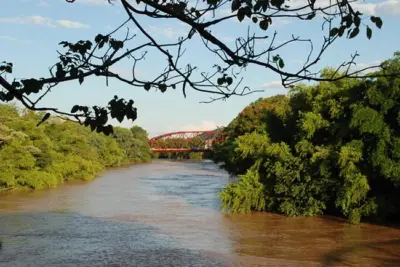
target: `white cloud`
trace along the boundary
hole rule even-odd
[[[81,28],[89,28],[89,25],[83,24],[82,23],[68,20],[59,20],[55,21],[50,18],[41,16],[27,16],[25,17],[16,17],[0,18],[0,23],[24,24],[31,24],[45,26],[54,28],[58,26],[59,26],[67,28],[72,28],[76,29]]]
[[[276,81],[267,82],[262,84],[261,87],[263,88],[270,89],[285,88],[282,86],[282,82],[280,80],[276,80]]]
[[[400,0],[389,0],[380,3],[376,3],[372,13],[370,14],[382,15],[400,16]]]
[[[65,27],[66,28],[80,29],[81,28],[89,28],[89,25],[83,24],[82,23],[68,20],[58,20],[57,23],[61,26]]]
[[[198,124],[191,124],[185,125],[179,128],[180,131],[193,131],[197,130],[201,131],[206,130],[213,130],[219,127],[216,122],[212,121],[203,120]]]
[[[380,69],[379,66],[382,62],[382,61],[377,60],[375,61],[374,61],[366,63],[357,63],[356,65],[352,65],[349,70],[349,72],[353,72],[362,70],[366,68],[371,68],[369,69],[359,73],[360,75],[364,75],[369,72],[377,71]],[[342,71],[346,71],[348,67],[344,67],[340,69]],[[377,66],[379,67],[376,67]]]
[[[51,27],[55,27],[55,25],[50,18],[48,18],[40,16],[29,16],[25,17],[16,17],[0,18],[0,22],[6,23],[21,24],[30,24],[41,25]]]
[[[46,2],[42,0],[37,4],[37,6],[46,7],[50,5]]]
[[[4,36],[0,35],[0,40],[13,41],[17,41],[17,39],[13,37],[8,36]]]

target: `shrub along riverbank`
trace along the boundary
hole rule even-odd
[[[330,83],[322,82],[313,86],[300,85],[291,90],[289,94],[260,99],[243,110],[224,130],[228,137],[224,143],[215,147],[214,161],[224,163],[223,167],[230,173],[239,176],[239,180],[228,185],[220,194],[224,209],[232,212],[267,211],[277,212],[290,216],[312,216],[324,214],[332,214],[347,217],[352,223],[358,223],[363,217],[380,221],[400,221],[400,78],[381,78],[376,79],[348,79]],[[396,54],[394,58],[385,62],[384,67],[400,72],[400,54]],[[335,75],[333,70],[325,69],[323,76]]]
[[[91,180],[104,169],[124,165],[151,161],[151,152],[147,140],[147,133],[141,128],[136,126],[130,129],[114,127],[114,135],[107,136],[95,132],[91,132],[89,128],[81,126],[75,123],[54,118],[36,127],[37,122],[41,120],[43,114],[26,111],[19,111],[12,105],[0,105],[0,191],[26,188],[37,189],[53,187],[66,181],[75,180]]]

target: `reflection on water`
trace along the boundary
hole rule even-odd
[[[229,180],[227,175],[210,162],[190,163],[157,161],[152,164],[142,165],[111,171],[95,181],[70,184],[55,189],[11,194],[0,197],[0,266],[400,266],[400,230],[391,228],[363,224],[355,226],[334,218],[289,218],[269,213],[256,213],[245,215],[225,215],[220,212],[218,193]]]

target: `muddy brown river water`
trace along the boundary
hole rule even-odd
[[[400,229],[367,224],[351,225],[339,219],[326,217],[312,218],[290,218],[268,213],[255,213],[244,215],[228,215],[221,213],[218,193],[229,180],[228,175],[211,162],[181,162],[155,161],[151,164],[134,166],[110,171],[91,182],[80,182],[64,185],[54,189],[9,194],[0,197],[0,266],[14,267],[23,266],[217,266],[400,266]]]

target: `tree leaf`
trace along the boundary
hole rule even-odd
[[[279,60],[279,66],[280,68],[284,68],[285,65],[283,60],[281,57]]]
[[[349,38],[350,39],[351,39],[357,36],[359,32],[359,28],[354,28],[352,32],[350,33]]]
[[[341,35],[343,35],[346,28],[347,27],[343,25],[339,28],[338,32],[338,36],[341,37],[343,36]]]
[[[163,94],[167,89],[167,88],[166,84],[160,84],[159,87],[160,90]]]
[[[256,17],[252,17],[252,19],[253,23],[257,23],[258,22],[258,18]]]
[[[150,83],[146,83],[145,85],[144,83],[144,89],[147,91],[149,91],[151,87]]]
[[[76,113],[80,108],[80,106],[78,105],[74,105],[71,110],[71,113]]]
[[[359,16],[355,16],[354,19],[354,23],[357,28],[359,27],[361,20]]]
[[[227,84],[230,85],[234,82],[233,81],[232,77],[227,77],[226,80]]]
[[[243,20],[245,16],[245,12],[243,8],[239,9],[239,10],[237,14],[237,17],[240,22],[243,21]]]
[[[367,26],[366,33],[368,39],[371,39],[372,35],[372,29],[371,28]]]
[[[339,32],[339,29],[335,27],[336,28],[332,28],[330,31],[329,36],[332,37],[336,36]]]
[[[79,83],[82,84],[84,80],[83,72],[81,71],[79,71],[79,76],[80,74],[79,79]]]
[[[273,57],[273,62],[276,63],[280,58],[280,56],[278,55],[274,56]]]
[[[306,17],[306,20],[312,20],[316,15],[316,13],[314,12],[310,14]]]
[[[78,74],[78,69],[77,68],[73,66],[72,68],[71,66],[70,75],[72,77],[76,77]]]
[[[265,20],[260,21],[259,25],[262,30],[266,31],[268,29],[269,23],[267,19],[263,19]]]
[[[382,22],[381,18],[377,17],[376,20],[376,22],[375,23],[378,28],[381,29],[381,28],[383,24],[383,20]]]
[[[238,0],[233,0],[232,3],[231,7],[232,13],[239,9],[241,5],[240,1]]]
[[[38,122],[36,126],[37,127],[47,120],[49,119],[51,114],[50,113],[46,113],[42,119],[40,119],[42,120]]]

